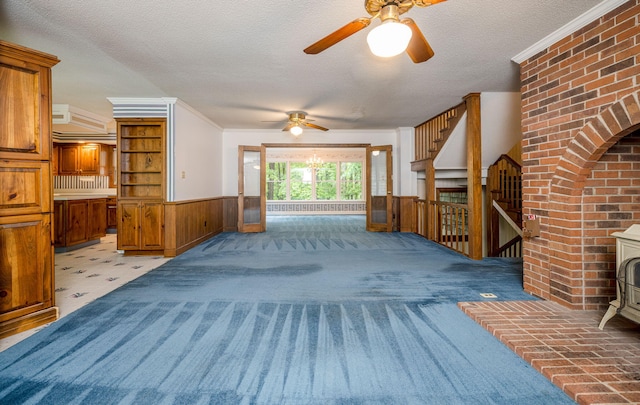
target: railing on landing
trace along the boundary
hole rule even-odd
[[[432,240],[457,252],[467,256],[469,255],[468,205],[437,201],[431,201],[427,204],[426,200],[417,200],[415,205],[416,209],[417,228],[416,233],[430,240]],[[429,215],[426,210],[430,210]]]
[[[434,159],[440,151],[463,114],[466,108],[466,104],[464,102],[441,113],[421,124],[415,127],[415,162],[423,161],[429,159]]]

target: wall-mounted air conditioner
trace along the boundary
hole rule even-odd
[[[107,124],[112,120],[90,112],[65,104],[52,104],[52,116],[53,130],[54,134],[108,134]]]

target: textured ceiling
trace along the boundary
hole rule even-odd
[[[471,92],[518,91],[518,66],[510,59],[544,37],[598,4],[600,0],[451,0],[426,8],[415,7],[402,17],[414,18],[434,49],[436,56],[423,64],[413,64],[406,54],[384,60],[371,55],[366,44],[368,27],[316,56],[303,53],[305,47],[356,18],[368,16],[362,0],[293,1],[289,0],[251,1],[247,0],[223,1],[111,0],[107,1],[67,0],[2,0],[0,4],[0,38],[58,56],[62,62],[53,68],[53,102],[75,106],[111,118],[111,106],[106,97],[178,97],[223,128],[274,129],[284,126],[287,110],[305,110],[317,124],[334,129],[380,129],[413,126],[460,102],[462,97]]]

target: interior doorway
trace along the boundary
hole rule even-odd
[[[350,214],[366,216],[366,230],[389,232],[393,229],[392,197],[392,146],[372,146],[368,144],[263,144],[258,146],[239,146],[239,192],[238,231],[243,232],[262,232],[268,228],[268,216],[297,215],[341,215]],[[257,190],[255,176],[259,176],[259,195],[247,195],[247,183],[252,181],[252,189]],[[253,223],[264,223],[264,227],[248,225],[246,215],[251,215]],[[260,206],[260,221],[255,220],[255,208],[258,201]],[[255,158],[248,158],[248,151]]]

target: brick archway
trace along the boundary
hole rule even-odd
[[[549,286],[549,298],[575,309],[584,309],[586,305],[583,254],[583,208],[582,199],[585,183],[593,167],[607,151],[621,139],[640,126],[640,105],[637,93],[627,96],[603,110],[576,133],[559,159],[556,169],[551,178],[548,206]]]

